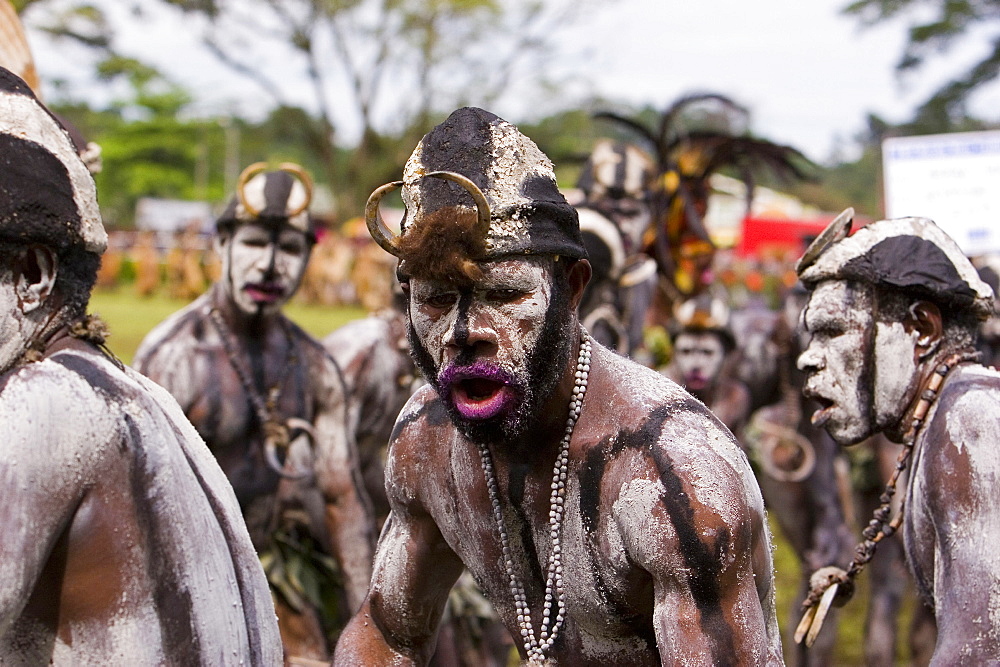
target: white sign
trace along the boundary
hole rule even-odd
[[[135,227],[140,230],[151,230],[159,232],[170,232],[181,231],[193,227],[203,232],[209,233],[213,231],[214,220],[210,204],[206,202],[143,197],[138,200],[136,208]]]
[[[1000,131],[989,131],[891,138],[884,141],[882,147],[886,216],[890,218],[917,216],[931,218],[954,239],[966,254],[972,256],[1000,252]]]

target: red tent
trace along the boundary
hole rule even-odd
[[[742,256],[754,255],[778,250],[798,254],[802,253],[810,241],[824,229],[835,216],[831,214],[825,214],[821,217],[807,220],[747,217],[743,220],[741,238],[736,247],[737,253]]]

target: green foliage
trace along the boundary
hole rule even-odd
[[[964,72],[959,73],[937,89],[915,114],[918,119],[930,119],[939,124],[943,121],[958,122],[966,116],[966,103],[975,92],[1000,77],[1000,0],[855,0],[844,9],[845,13],[856,16],[865,25],[873,25],[906,17],[912,21],[907,30],[907,40],[896,69],[901,72],[915,70],[924,65],[927,59],[946,51],[956,43],[978,35],[983,27],[992,33],[988,39],[990,46],[986,55]]]

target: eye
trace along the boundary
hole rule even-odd
[[[242,241],[242,245],[254,248],[260,248],[265,247],[269,244],[269,240],[265,238],[257,237],[244,237]]]
[[[522,297],[526,293],[516,289],[493,289],[487,291],[485,295],[487,300],[493,303],[510,303]]]
[[[457,299],[457,295],[453,293],[443,292],[438,292],[430,295],[423,299],[423,304],[430,306],[434,308],[445,309],[453,305]]]
[[[303,254],[305,249],[303,245],[297,242],[283,242],[280,246],[281,251],[287,254],[299,256]]]

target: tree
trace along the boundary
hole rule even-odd
[[[966,106],[972,95],[1000,75],[1000,0],[856,0],[845,8],[845,13],[857,16],[864,25],[872,25],[906,17],[910,19],[906,45],[896,68],[899,73],[914,71],[921,67],[929,57],[947,50],[957,42],[970,36],[975,28],[984,28],[991,33],[989,37],[990,47],[986,55],[964,72],[940,86],[916,112],[915,122],[941,125],[950,120],[967,119]]]
[[[199,20],[190,24],[204,27],[200,38],[214,55],[264,94],[264,105],[281,108],[304,107],[318,120],[305,127],[322,171],[317,177],[330,183],[354,211],[360,210],[368,193],[382,178],[395,176],[387,167],[400,163],[399,145],[412,145],[433,123],[459,105],[492,106],[498,96],[514,88],[526,98],[548,83],[541,64],[551,51],[554,36],[595,0],[128,0],[138,30],[142,11],[169,5]],[[102,8],[114,0],[17,0],[35,24],[54,34],[93,47],[106,58],[117,54],[115,32],[126,26],[112,26]],[[356,144],[346,164],[337,148]],[[302,82],[308,82],[308,95],[301,98]]]

